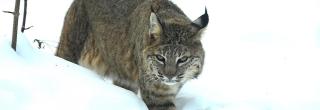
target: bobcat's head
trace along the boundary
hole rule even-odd
[[[144,52],[144,58],[146,65],[147,69],[147,73],[153,78],[150,79],[169,85],[173,85],[177,83],[183,83],[190,79],[195,78],[201,73],[203,65],[204,59],[204,51],[200,39],[201,35],[201,31],[206,27],[209,21],[207,11],[200,17],[196,20],[192,22],[183,14],[176,14],[172,16],[167,16],[170,11],[163,12],[159,11],[156,13],[151,12],[150,18],[149,35],[147,39],[148,45]]]

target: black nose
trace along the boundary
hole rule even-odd
[[[176,75],[174,74],[166,74],[165,76],[170,80]]]

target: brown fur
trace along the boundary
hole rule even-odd
[[[190,79],[197,77],[201,73],[204,57],[204,52],[200,43],[201,31],[208,23],[208,17],[207,13],[192,22],[185,15],[176,5],[166,0],[75,0],[70,7],[66,15],[59,45],[57,50],[56,55],[67,60],[81,65],[95,71],[102,76],[112,78],[115,84],[137,93],[139,89],[142,97],[150,110],[175,110],[175,106],[173,101],[175,96],[185,82]]]

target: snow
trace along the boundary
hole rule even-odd
[[[17,52],[14,52],[11,48],[8,40],[1,40],[0,47],[1,54],[0,63],[0,67],[2,67],[0,75],[0,110],[41,110],[45,109],[60,110],[70,109],[79,110],[104,110],[108,109],[121,110],[146,110],[147,108],[141,99],[131,92],[106,82],[91,71],[57,57],[43,53],[33,49],[24,35],[20,35],[18,38]],[[126,106],[123,106],[124,102]]]
[[[176,101],[179,110],[320,110],[320,104],[320,20],[320,2],[316,0],[240,0],[201,0],[197,1],[191,0],[173,0],[191,19],[195,19],[203,13],[206,5],[210,18],[210,22],[202,39],[206,54],[204,70],[200,77],[187,83],[178,95]],[[72,0],[57,0],[53,1],[33,0],[29,2],[29,14],[27,20],[27,26],[35,26],[19,36],[17,52],[10,48],[10,43],[12,16],[0,12],[0,110],[31,110],[52,109],[98,110],[102,109],[123,110],[143,110],[147,109],[142,100],[136,95],[131,92],[106,82],[91,71],[57,57],[53,56],[59,37],[65,13]],[[10,0],[0,0],[0,10],[12,10],[14,3]],[[37,49],[37,44],[32,41],[38,39],[45,42],[45,48]]]

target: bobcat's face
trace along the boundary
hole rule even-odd
[[[143,53],[143,59],[145,63],[145,73],[149,76],[147,80],[151,80],[163,83],[169,85],[173,85],[177,83],[184,83],[188,80],[196,77],[201,73],[203,64],[204,56],[204,51],[200,42],[201,32],[202,29],[207,26],[208,22],[208,17],[207,12],[196,20],[192,22],[188,18],[177,17],[181,19],[176,19],[173,17],[167,16],[160,14],[163,12],[158,12],[157,15],[155,13],[151,13],[150,17],[149,34],[147,38],[147,46]]]
[[[183,83],[190,79],[197,77],[200,73],[202,69],[203,59],[203,52],[202,48],[190,48],[190,47],[182,45],[176,45],[170,44],[168,45],[162,45],[152,49],[155,52],[152,52],[148,55],[146,60],[147,60],[149,67],[149,73],[150,75],[151,73],[155,80],[160,81],[160,82],[168,85],[172,85],[178,83]],[[197,49],[197,51],[193,50]]]

